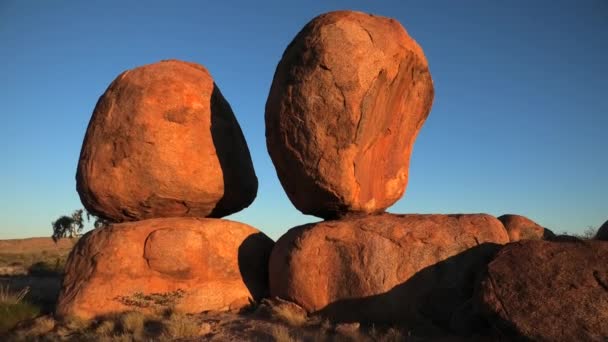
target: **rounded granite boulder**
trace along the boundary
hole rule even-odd
[[[277,67],[266,105],[265,118],[267,147],[279,178],[290,200],[301,212],[325,218],[334,218],[356,213],[380,213],[403,196],[407,183],[410,156],[415,139],[430,111],[434,95],[433,83],[423,51],[398,22],[389,18],[350,11],[338,11],[317,16],[301,30],[286,49]]]
[[[250,205],[256,196],[258,183],[245,139],[230,106],[205,68],[197,64],[173,60],[168,60],[135,68],[119,75],[99,99],[88,127],[82,148],[76,177],[78,194],[88,211],[112,221],[132,221],[161,217],[191,216],[204,217],[222,217],[238,211]]]

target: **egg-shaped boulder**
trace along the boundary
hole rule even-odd
[[[434,95],[434,89],[426,58],[421,48],[407,33],[400,23],[393,19],[351,11],[338,11],[317,16],[301,30],[286,49],[276,69],[266,106],[265,117],[267,147],[279,178],[290,200],[301,212],[325,218],[335,218],[354,213],[374,213],[383,211],[403,196],[407,182],[410,156],[415,139],[430,111]]]
[[[76,178],[77,190],[84,205],[90,212],[112,221],[132,221],[162,217],[190,216],[205,217],[222,217],[238,211],[250,205],[256,196],[258,184],[248,148],[242,132],[229,104],[224,98],[209,72],[202,65],[174,60],[168,60],[135,68],[124,72],[115,79],[98,101],[89,124],[81,151]]]

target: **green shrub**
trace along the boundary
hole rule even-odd
[[[1,302],[0,305],[0,334],[4,333],[11,329],[19,322],[25,320],[34,318],[40,314],[40,308],[36,306],[26,302],[10,303],[5,303]]]

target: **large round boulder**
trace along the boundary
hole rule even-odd
[[[416,324],[419,328],[424,323],[449,328],[453,315],[462,313],[472,295],[475,277],[485,266],[502,244],[508,243],[509,238],[501,223],[493,216],[482,214],[460,215],[402,215],[383,214],[371,216],[316,223],[293,228],[278,240],[272,252],[269,264],[270,288],[271,295],[295,302],[308,311],[322,314],[336,321]]]
[[[502,222],[509,236],[511,242],[515,242],[520,240],[533,239],[539,240],[546,239],[551,239],[554,235],[553,233],[547,230],[533,221],[521,215],[508,214],[498,217],[498,220]]]
[[[88,233],[80,239],[68,258],[62,287],[57,306],[57,315],[62,316],[75,316],[87,319],[111,313],[137,310],[145,312],[155,312],[167,309],[188,313],[197,313],[208,310],[218,310],[235,309],[248,304],[251,299],[258,300],[268,295],[268,259],[274,243],[271,239],[246,224],[220,219],[188,218],[162,218],[111,225]]]
[[[598,241],[555,242],[534,240],[525,240],[505,246],[487,267],[487,273],[483,276],[475,297],[475,307],[506,340],[558,341],[608,341],[608,244]]]
[[[112,221],[135,221],[149,218],[182,216],[221,217],[238,211],[251,204],[256,195],[258,184],[246,142],[234,114],[207,70],[200,65],[174,60],[169,60],[132,69],[119,75],[99,99],[88,127],[82,148],[76,177],[78,194],[87,210]]]
[[[598,230],[596,234],[595,239],[600,240],[608,241],[608,221],[606,221]]]
[[[286,49],[277,67],[267,101],[265,115],[267,147],[282,185],[293,204],[304,213],[326,218],[337,218],[353,212],[368,213],[381,212],[403,196],[407,183],[410,156],[415,139],[430,111],[434,94],[433,83],[423,51],[396,20],[353,11],[338,11],[317,16],[301,30]]]

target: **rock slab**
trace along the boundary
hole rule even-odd
[[[297,303],[309,312],[320,313],[341,322],[409,323],[425,321],[449,327],[452,317],[472,296],[475,278],[498,249],[500,245],[508,242],[509,238],[502,224],[493,216],[482,214],[460,215],[404,215],[383,214],[372,216],[316,223],[293,228],[278,240],[272,252],[269,265],[270,285],[270,294]]]
[[[407,184],[410,155],[417,135],[430,111],[434,95],[433,83],[423,51],[398,22],[389,18],[350,11],[338,11],[317,16],[301,30],[286,49],[277,67],[266,105],[265,117],[267,147],[282,185],[293,204],[304,213],[328,219],[345,216],[350,213],[380,213],[403,196]]]
[[[88,127],[82,148],[76,177],[78,193],[84,206],[92,213],[115,222],[132,221],[161,217],[223,217],[247,207],[255,199],[258,184],[247,145],[239,125],[230,107],[207,70],[201,65],[174,60],[168,60],[135,68],[119,75],[99,99]]]
[[[477,292],[475,301],[477,308],[502,335],[510,339],[522,339],[538,341],[608,341],[608,272],[608,243],[599,241],[557,242],[529,240],[506,245],[488,266],[487,273],[483,278]]]
[[[238,308],[248,304],[250,299],[258,300],[268,294],[268,259],[274,243],[271,239],[249,225],[222,219],[184,218],[161,218],[128,223],[114,224],[102,229],[96,229],[81,238],[71,253],[67,262],[64,280],[57,307],[57,315],[62,316],[76,316],[87,319],[111,313],[134,310],[148,312],[160,309],[164,305],[184,313],[196,313],[208,310],[221,310]],[[161,306],[158,301],[165,302]]]

